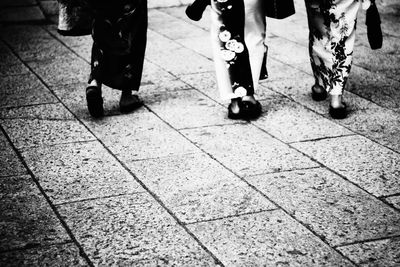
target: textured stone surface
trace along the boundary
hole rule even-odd
[[[153,114],[142,109],[130,114],[110,117],[106,117],[98,121],[87,121],[86,124],[94,133],[97,137],[101,139],[107,147],[123,161],[129,161],[133,160],[168,156],[176,154],[183,154],[198,151],[196,147],[175,131]]]
[[[63,120],[73,120],[74,118],[72,114],[60,103],[56,104],[46,104],[30,106],[21,107],[13,108],[0,109],[0,118],[15,119],[40,119]]]
[[[10,252],[2,253],[0,255],[0,264],[3,266],[88,266],[85,260],[81,257],[79,253],[79,249],[73,244],[69,243],[70,244],[64,244],[48,246],[45,246],[37,248],[24,250],[18,250]]]
[[[281,211],[272,211],[215,221],[201,223],[190,225],[189,228],[222,262],[226,266],[354,266],[349,262],[338,254],[298,223]]]
[[[0,11],[0,22],[24,22],[38,21],[42,21],[46,20],[41,10],[38,6],[25,6],[21,7],[12,7],[2,8]]]
[[[390,203],[396,208],[400,210],[400,196],[392,196],[394,197],[389,197],[385,199]]]
[[[43,196],[41,194],[36,185],[32,180],[30,176],[16,176],[12,177],[5,177],[1,178],[0,189],[0,204],[1,208],[0,227],[0,251],[3,251],[18,248],[29,248],[47,244],[51,244],[68,241],[69,237]]]
[[[27,172],[25,168],[10,144],[2,132],[0,132],[0,146],[1,150],[0,157],[0,177],[3,176],[7,176],[25,174]]]
[[[214,260],[205,252],[185,230],[179,226],[163,208],[146,194],[134,194],[134,195],[89,201],[60,206],[60,213],[71,228],[78,241],[83,247],[95,266],[103,265],[130,266],[143,265],[147,263],[151,265],[186,266],[214,266]]]
[[[135,182],[133,177],[105,149],[97,142],[78,143],[33,149],[28,150],[23,153],[25,160],[47,194],[55,203],[61,203],[86,199],[139,192],[144,190]]]
[[[228,168],[241,176],[253,175],[257,174],[314,167],[319,165],[280,142],[258,129],[250,125],[241,124],[229,125],[211,127],[196,129],[182,130],[183,134],[185,135],[208,153],[209,153]]]
[[[277,204],[291,214],[298,220],[309,227],[323,239],[333,246],[365,240],[381,238],[400,234],[400,214],[388,206],[337,175],[325,169],[314,169],[250,177],[246,179]]]
[[[334,123],[290,100],[285,98],[276,98],[261,102],[266,111],[265,111],[263,116],[254,122],[254,124],[271,134],[275,137],[285,142],[292,142],[308,140],[322,138],[338,136],[354,134],[354,133],[341,126]]]
[[[57,101],[51,93],[34,75],[30,74],[24,75],[1,77],[0,82],[0,107],[12,107],[24,105],[29,105],[43,103],[53,103]]]
[[[172,210],[177,217],[185,223],[197,221],[214,219],[241,214],[271,209],[276,208],[269,201],[219,164],[208,156],[203,154],[190,154],[177,157],[162,158],[142,161],[135,161],[126,164],[142,182],[164,202],[168,208]]]
[[[83,125],[76,121],[49,120],[27,119],[7,119],[3,120],[0,120],[1,125],[2,125],[12,141],[18,149],[39,146],[73,142],[94,140],[93,136]]]
[[[342,253],[360,266],[377,266],[394,267],[400,265],[400,238],[391,238],[393,239],[388,239],[356,244],[342,247],[338,248]]]
[[[146,102],[150,109],[175,128],[180,129],[213,125],[230,124],[235,122],[229,119],[228,120],[226,109],[206,96],[196,90],[185,90],[180,91],[149,96],[148,100]]]
[[[400,192],[400,181],[398,178],[400,174],[400,155],[392,151],[361,136],[350,136],[317,141],[297,143],[292,145],[296,148],[344,176],[351,181],[357,184],[364,189],[376,196],[382,196]]]
[[[400,113],[380,107],[371,103],[370,108],[362,110],[358,110],[353,112],[352,116],[340,121],[339,123],[357,133],[367,137],[372,140],[373,140],[398,152],[400,152]]]

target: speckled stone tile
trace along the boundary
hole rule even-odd
[[[344,254],[354,262],[360,266],[376,266],[395,267],[400,265],[400,238],[396,238],[388,239],[356,244],[337,248]]]
[[[7,47],[2,47],[0,51],[0,56],[2,60],[0,62],[0,76],[16,75],[29,73],[29,69],[20,61],[20,59],[15,56]]]
[[[400,189],[400,181],[398,178],[400,175],[400,155],[397,153],[371,141],[365,137],[357,136],[349,136],[309,142],[293,143],[294,147],[344,176],[348,179],[361,187],[376,196],[383,196],[398,193]]]
[[[194,37],[177,39],[176,42],[177,42],[185,47],[190,49],[194,51],[194,52],[204,56],[209,59],[212,59],[213,57],[212,45],[210,39],[210,33],[203,30],[203,31],[202,36],[198,37]],[[196,30],[198,31],[202,31],[201,29]]]
[[[33,49],[37,49],[39,43],[43,42],[44,38],[49,40],[52,39],[48,32],[39,25],[35,25],[31,24],[31,25],[26,24],[22,25],[15,24],[13,25],[9,25],[4,27],[0,32],[7,44],[10,45],[13,50],[17,52],[28,51]]]
[[[355,132],[367,137],[400,153],[400,113],[380,107],[371,103],[371,107],[367,109],[354,111],[352,115],[345,119],[340,121],[339,123]]]
[[[189,37],[190,38],[199,36],[202,34],[202,30],[192,24],[186,22],[170,15],[157,9],[149,9],[149,28],[167,37],[172,40]]]
[[[271,203],[260,194],[208,156],[204,154],[189,154],[183,156],[154,159],[149,160],[128,162],[127,165],[141,181],[165,203],[167,207],[173,211],[179,219],[185,223],[189,223],[197,221],[207,220],[247,213],[273,209],[276,208]]]
[[[89,266],[85,260],[79,255],[79,250],[74,244],[70,243],[68,244],[64,244],[48,246],[43,246],[38,248],[22,250],[18,250],[4,253],[0,253],[0,265],[5,266]]]
[[[70,240],[68,235],[62,226],[60,222],[30,176],[16,176],[12,177],[5,177],[1,178],[0,189],[0,205],[2,210],[0,220],[0,251],[3,251],[18,248],[28,248],[48,244],[63,242]]]
[[[146,194],[134,194],[134,195],[88,201],[60,206],[59,209],[62,216],[71,228],[73,233],[95,266],[128,266],[145,265],[144,262],[150,262],[154,265],[173,266],[215,266],[213,258],[199,246],[191,236],[173,220],[171,216],[156,202]]]
[[[101,120],[96,120],[86,121],[85,123],[106,146],[123,161],[135,160],[167,156],[179,154],[184,154],[199,151],[196,147],[177,132],[153,114],[144,109],[140,109],[132,113],[119,116],[106,117]]]
[[[61,103],[57,104],[44,104],[40,105],[28,106],[13,108],[8,108],[0,109],[0,118],[13,119],[38,119],[45,120],[43,119],[58,120],[74,120],[73,114],[68,111]]]
[[[188,227],[210,251],[220,259],[225,266],[353,266],[352,264],[320,240],[300,224],[281,211],[274,211],[242,216],[215,221],[193,224]]]
[[[234,125],[229,125],[183,130],[182,133],[208,153],[209,153],[229,169],[241,176],[245,176],[273,172],[314,167],[318,166],[318,164],[294,150],[253,126],[244,124],[238,124]]]
[[[179,129],[186,128],[199,127],[212,125],[231,124],[236,122],[227,118],[227,112],[225,107],[223,107],[196,90],[182,90],[184,91],[179,91],[155,95],[150,96],[145,101],[150,109],[175,128]]]
[[[28,172],[27,171],[13,149],[11,145],[2,132],[0,132],[0,146],[1,150],[0,157],[0,177],[4,176],[8,176],[25,174]]]
[[[267,44],[269,48],[268,53],[272,58],[277,59],[282,62],[288,64],[301,64],[305,66],[310,65],[310,61],[309,57],[308,48],[304,46],[298,44],[294,42],[289,41],[285,38],[280,37],[276,36],[267,39]]]
[[[11,140],[18,149],[40,146],[53,145],[63,143],[94,140],[95,139],[91,133],[81,124],[77,121],[67,120],[69,121],[59,120],[49,120],[27,119],[2,119],[0,123],[4,128]]]
[[[181,2],[187,2],[187,5],[183,5],[172,8],[161,8],[162,11],[175,17],[185,21],[194,25],[200,28],[209,32],[211,23],[210,18],[210,6],[208,6],[203,14],[202,19],[199,21],[193,21],[189,19],[185,13],[185,10],[188,4],[189,4],[193,1],[190,0],[185,0]]]
[[[136,182],[130,173],[123,168],[119,162],[108,153],[108,151],[97,142],[90,142],[80,144],[78,143],[31,149],[24,151],[23,156],[27,164],[39,181],[44,190],[55,204],[86,199],[139,192],[144,191]]]
[[[44,81],[48,86],[57,86],[65,84],[69,84],[81,82],[87,82],[89,75],[90,71],[90,67],[89,63],[75,55],[69,54],[58,58],[45,60],[41,61],[32,61],[27,63]]]
[[[266,108],[263,116],[256,120],[254,124],[261,128],[280,140],[287,142],[292,142],[316,139],[330,137],[354,134],[354,133],[339,125],[313,112],[286,98],[275,98],[267,101],[263,101],[262,106]]]
[[[30,74],[23,75],[2,77],[0,80],[0,107],[11,107],[44,103],[53,103],[57,101],[55,97],[51,93],[34,75]]]
[[[387,201],[391,204],[396,208],[400,210],[400,196],[394,196],[386,198],[386,202]]]
[[[299,221],[308,226],[317,234],[333,246],[365,240],[380,238],[400,234],[400,214],[393,209],[337,175],[325,169],[313,169],[249,177],[247,180],[272,200],[295,217]]]

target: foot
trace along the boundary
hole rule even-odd
[[[347,107],[345,103],[344,103],[342,99],[342,95],[332,95],[331,98],[329,110],[329,114],[330,114],[332,118],[337,119],[343,119],[347,117]]]
[[[122,91],[119,106],[120,104],[120,109],[121,113],[128,113],[142,106],[144,104],[143,103],[139,98],[137,95],[132,94],[132,92],[130,91]]]
[[[243,117],[247,119],[253,119],[257,118],[261,115],[262,111],[261,104],[255,99],[253,95],[249,96],[246,96],[242,97],[242,109]]]
[[[228,118],[233,119],[238,119],[242,118],[241,107],[241,99],[239,98],[233,98],[235,99],[231,99],[231,102],[228,107]]]
[[[327,93],[325,89],[321,86],[317,84],[316,84],[312,87],[311,92],[312,90],[311,96],[312,94],[312,99],[315,101],[322,101],[326,99],[327,97]]]
[[[86,89],[86,97],[88,110],[91,116],[95,118],[98,118],[104,115],[103,103],[103,99],[101,95],[101,88],[97,86],[93,85],[89,85]]]

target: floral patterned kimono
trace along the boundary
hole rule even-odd
[[[325,88],[327,92],[333,95],[342,95],[345,86],[350,72],[352,61],[355,38],[355,33],[357,13],[361,4],[365,10],[370,4],[369,0],[305,0],[308,18],[309,28],[310,32],[309,37],[309,51],[311,64],[315,79],[317,84]]]
[[[77,35],[92,34],[93,42],[91,60],[91,71],[89,81],[96,80],[99,84],[104,84],[115,89],[124,90],[139,90],[143,67],[145,49],[146,45],[147,21],[147,0],[59,0],[59,5],[60,9],[58,29],[61,34],[68,35]]]
[[[211,31],[213,47],[214,61],[216,69],[217,83],[222,99],[230,99],[253,95],[257,86],[260,76],[264,79],[266,75],[265,62],[266,46],[264,45],[265,33],[265,16],[261,7],[262,0],[211,0],[212,14],[212,20]]]

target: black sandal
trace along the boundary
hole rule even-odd
[[[343,102],[343,107],[335,108],[333,108],[330,104],[329,109],[329,113],[332,118],[337,119],[343,119],[347,117],[347,105],[344,103]]]
[[[315,84],[313,87],[312,85],[311,92],[312,90],[311,95],[313,100],[316,101],[322,101],[326,99],[327,98],[327,94],[326,90],[321,87],[323,91],[317,92],[315,88],[316,88]]]
[[[86,97],[88,110],[91,116],[95,118],[98,118],[104,115],[103,103],[103,99],[101,95],[101,89],[96,86],[88,86],[86,89]]]
[[[121,100],[120,103],[120,112],[123,113],[127,113],[131,112],[140,107],[144,104],[142,100],[141,101],[137,95],[131,95],[133,101],[127,104],[121,104]]]
[[[261,115],[262,111],[262,107],[259,101],[255,101],[257,102],[255,103],[248,101],[242,101],[242,105],[241,110],[242,108],[243,117],[246,119],[255,119],[259,117]]]

